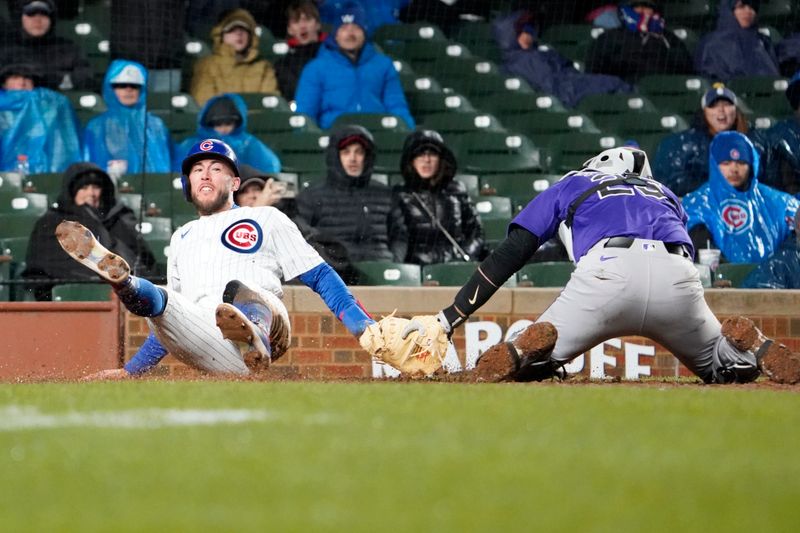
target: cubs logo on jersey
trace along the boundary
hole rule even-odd
[[[749,229],[752,221],[749,215],[748,207],[746,203],[738,200],[733,200],[729,199],[722,202],[721,207],[722,218],[727,227],[728,231],[734,234],[739,234]]]
[[[234,222],[223,231],[221,238],[223,245],[236,252],[243,253],[255,253],[261,246],[263,239],[263,232],[258,223],[251,219],[245,219]]]

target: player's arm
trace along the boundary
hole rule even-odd
[[[369,325],[375,322],[363,308],[359,301],[353,296],[341,278],[331,266],[323,262],[298,277],[303,283],[320,295],[333,314],[341,321],[352,335],[359,337]]]
[[[507,237],[478,267],[467,283],[458,292],[452,305],[442,310],[438,317],[449,333],[463,322],[489,300],[496,291],[530,259],[539,247],[539,238],[534,234],[518,225],[512,224]]]
[[[84,377],[83,381],[117,380],[144,374],[150,370],[158,364],[168,352],[160,343],[152,332],[137,352],[127,364],[121,369],[110,369],[97,372]]]

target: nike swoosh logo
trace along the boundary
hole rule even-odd
[[[181,239],[182,239],[190,232],[192,228],[190,228],[183,232],[181,234]]]
[[[467,299],[470,304],[475,304],[477,297],[479,289],[479,287],[476,287],[475,293],[471,299]]]
[[[601,255],[600,260],[602,262],[619,257],[617,256],[607,256]]]

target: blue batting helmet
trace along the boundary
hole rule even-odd
[[[204,139],[192,146],[183,161],[181,169],[182,173],[181,179],[184,195],[187,200],[191,202],[190,183],[188,177],[192,167],[197,161],[208,159],[216,159],[228,164],[231,168],[235,176],[240,177],[237,157],[232,148],[226,143],[218,139]]]

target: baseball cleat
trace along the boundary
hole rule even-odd
[[[564,377],[562,369],[555,366],[549,357],[555,345],[557,338],[557,332],[554,326],[547,322],[539,322],[531,325],[521,332],[513,342],[500,343],[491,347],[481,355],[476,364],[474,372],[478,381],[488,381],[492,382],[507,381],[539,381],[555,376]]]
[[[734,317],[724,321],[722,325],[722,334],[736,349],[754,354],[760,369],[770,380],[780,383],[794,384],[800,382],[800,356],[790,351],[785,345],[775,342],[764,335],[755,325],[752,320],[744,317]]]
[[[56,227],[56,236],[59,243],[66,253],[74,259],[95,272],[102,278],[112,284],[120,284],[126,281],[130,275],[130,268],[127,262],[121,257],[111,252],[97,241],[92,232],[78,222],[70,221],[63,221]]]
[[[272,349],[270,341],[270,328],[273,321],[273,315],[269,306],[257,292],[250,289],[243,283],[233,280],[228,283],[223,293],[223,303],[216,308],[216,322],[224,338],[248,344],[251,349],[243,355],[245,364],[254,372],[266,369],[271,361],[272,355]]]

